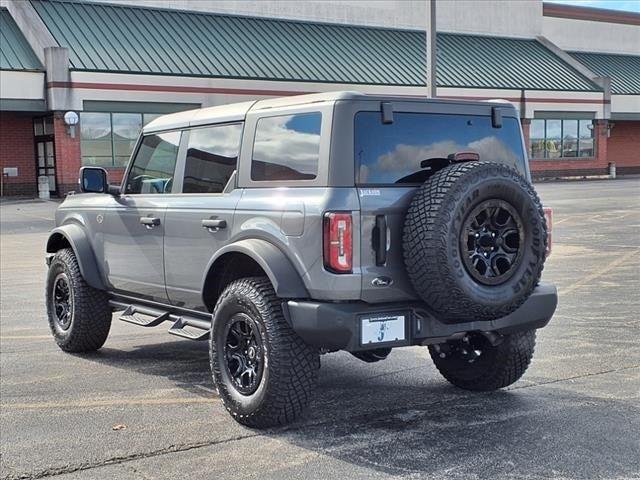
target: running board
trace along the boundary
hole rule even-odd
[[[154,327],[169,319],[171,313],[134,305],[129,305],[122,314],[119,319],[125,322],[145,327]]]
[[[192,340],[207,340],[209,337],[209,333],[211,325],[211,320],[190,315],[179,312],[173,313],[169,311],[138,304],[128,304],[121,301],[111,300],[109,305],[116,311],[123,311],[119,318],[121,320],[136,325],[146,327],[158,326],[165,321],[170,321],[174,324],[169,328],[168,332],[173,335]]]
[[[210,322],[191,317],[182,316],[177,318],[175,322],[168,331],[171,334],[192,340],[202,341],[209,338],[209,333]]]

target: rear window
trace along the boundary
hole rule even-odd
[[[485,116],[411,113],[394,113],[394,121],[390,124],[383,124],[380,112],[359,112],[355,117],[355,149],[358,184],[394,184],[419,183],[421,170],[428,174],[428,161],[423,168],[421,163],[426,160],[446,158],[453,153],[464,151],[478,152],[481,160],[490,160],[507,164],[521,172],[525,172],[525,161],[518,118],[504,117],[502,128],[492,128],[491,117]]]
[[[257,122],[254,145],[251,172],[251,178],[255,181],[301,180],[313,180],[317,177],[320,146],[320,140],[322,116],[319,112],[261,118]]]

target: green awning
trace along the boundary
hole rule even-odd
[[[61,0],[32,0],[33,6],[59,44],[69,48],[71,65],[74,70],[186,76],[378,85],[423,86],[426,80],[425,53],[426,43],[424,31],[382,28],[227,15],[210,13]],[[437,84],[441,87],[597,91],[602,90],[535,40],[488,37],[438,33]]]
[[[636,95],[640,94],[640,56],[627,55],[583,52],[570,52],[570,55],[586,66],[597,75],[611,77],[611,88],[613,94],[625,94]]]
[[[33,51],[22,33],[19,29],[8,10],[5,8],[0,8],[0,70],[20,70],[43,71],[42,65],[38,58]]]

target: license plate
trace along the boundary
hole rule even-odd
[[[405,315],[391,315],[389,316],[380,316],[364,318],[361,319],[361,343],[362,345],[401,341],[405,340]]]

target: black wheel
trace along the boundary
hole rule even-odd
[[[541,203],[532,185],[516,171],[505,165],[491,162],[469,162],[450,165],[437,172],[415,194],[405,220],[403,243],[405,262],[408,275],[418,295],[446,322],[496,319],[513,312],[527,299],[539,281],[544,263],[547,238],[546,224]]]
[[[370,350],[354,352],[351,353],[353,356],[367,363],[374,363],[386,359],[391,352],[393,348],[379,348]]]
[[[512,384],[521,378],[528,367],[533,356],[535,344],[535,329],[504,336],[498,345],[491,345],[487,337],[479,333],[471,333],[462,339],[441,344],[429,346],[429,352],[439,372],[452,384],[463,389],[479,391],[490,391],[502,388]]]
[[[317,381],[317,374],[320,364],[318,351],[304,342],[288,325],[282,314],[281,300],[277,298],[269,280],[265,276],[238,279],[227,286],[215,306],[210,339],[210,358],[213,380],[226,408],[239,423],[256,428],[265,428],[289,423],[296,419],[308,403]]]
[[[112,312],[105,292],[91,287],[84,280],[81,274],[77,260],[72,249],[67,248],[58,251],[54,256],[50,264],[47,278],[46,295],[48,322],[56,342],[61,349],[68,352],[85,352],[97,350],[103,345],[107,338],[111,326]]]

